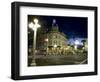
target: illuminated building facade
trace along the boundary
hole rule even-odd
[[[59,31],[59,29],[58,25],[57,25],[55,20],[53,20],[53,23],[51,29],[49,31],[45,28],[40,29],[38,32],[37,37],[38,35],[37,42],[37,50],[39,54],[40,52],[44,54],[50,55],[55,54],[53,55],[60,54],[64,54],[66,52],[67,44],[67,40],[66,35],[62,32]]]

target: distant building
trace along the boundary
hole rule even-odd
[[[88,41],[86,40],[83,45],[83,50],[88,51]]]

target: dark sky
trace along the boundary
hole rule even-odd
[[[85,17],[66,17],[62,16],[64,17],[58,16],[42,16],[32,15],[28,15],[29,18],[28,22],[29,20],[29,22],[33,20],[31,19],[37,18],[39,21],[39,25],[40,23],[41,27],[46,27],[50,29],[52,26],[53,19],[55,19],[57,24],[58,24],[59,28],[60,31],[65,33],[66,34],[68,38],[87,38],[87,31],[88,33],[87,26],[88,25],[87,18]]]

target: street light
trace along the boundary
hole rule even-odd
[[[32,23],[31,21],[29,24],[29,28],[31,28],[34,32],[33,45],[33,59],[31,65],[31,66],[35,66],[36,65],[35,60],[35,55],[36,43],[36,38],[37,30],[40,26],[38,23],[38,19],[34,19]],[[33,22],[34,22],[34,23],[33,24]]]
[[[48,38],[46,38],[45,41],[48,42]]]
[[[55,48],[58,46],[55,44],[54,47]]]
[[[74,45],[75,50],[77,50],[77,46],[80,44],[78,40],[75,41],[75,47]]]
[[[46,51],[48,55],[48,38],[46,38],[45,40],[46,44],[47,42]]]

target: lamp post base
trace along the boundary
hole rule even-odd
[[[32,60],[32,63],[29,65],[33,66],[36,66],[35,60]]]

